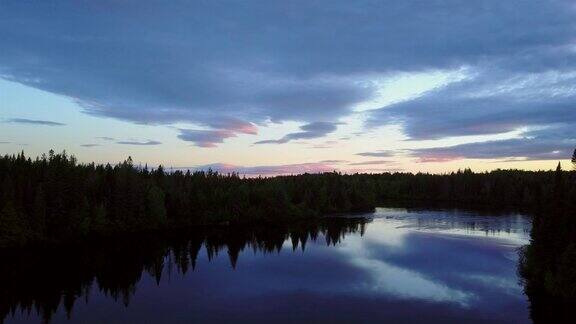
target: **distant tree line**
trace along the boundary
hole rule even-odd
[[[195,225],[273,221],[289,221],[337,213],[371,211],[379,203],[387,200],[419,202],[426,204],[452,204],[464,206],[491,206],[497,208],[512,208],[536,213],[548,210],[550,204],[558,199],[557,179],[559,173],[566,185],[562,188],[565,201],[575,200],[576,188],[573,184],[576,180],[576,173],[564,171],[541,171],[499,170],[477,174],[468,169],[443,175],[419,173],[341,174],[336,172],[273,177],[243,178],[236,174],[221,174],[211,171],[182,171],[166,172],[162,166],[152,170],[135,166],[130,158],[116,165],[79,164],[74,157],[67,154],[51,152],[33,160],[23,154],[0,156],[0,246],[11,246],[43,241],[59,241],[63,239],[96,235],[154,230],[164,228],[179,228]]]
[[[79,164],[75,158],[64,153],[57,154],[52,151],[48,154],[33,160],[22,154],[0,157],[0,246],[23,245],[30,242],[53,241],[85,236],[153,230],[164,228],[179,228],[194,225],[233,223],[247,223],[265,221],[288,221],[304,218],[312,218],[332,213],[370,211],[375,207],[375,195],[360,177],[342,176],[336,173],[269,178],[242,178],[235,174],[224,175],[211,171],[182,172],[178,171],[168,173],[161,167],[151,170],[134,166],[130,158],[117,165]]]

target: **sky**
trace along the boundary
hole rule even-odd
[[[249,175],[293,174],[307,172],[448,172],[468,167],[476,171],[510,168],[537,170],[554,168],[560,160],[567,167],[576,143],[576,4],[572,1],[479,0],[375,1],[131,1],[34,1],[0,0],[0,154],[24,152],[35,157],[52,149],[72,153],[82,162],[118,163],[130,156],[137,163],[180,169],[212,169]]]

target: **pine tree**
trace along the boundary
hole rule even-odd
[[[575,148],[571,161],[573,165],[574,170],[576,170],[576,150]]]

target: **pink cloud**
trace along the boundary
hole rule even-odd
[[[313,174],[337,171],[347,174],[360,173],[364,173],[368,172],[373,173],[391,172],[391,173],[404,171],[399,168],[363,168],[341,169],[335,167],[335,164],[339,164],[338,160],[328,160],[319,162],[291,164],[260,166],[241,166],[224,163],[218,163],[186,168],[175,168],[182,170],[190,170],[194,171],[201,170],[212,170],[223,174],[234,173],[249,177],[264,176],[269,176],[292,175],[307,173]]]
[[[220,118],[222,119],[213,120],[207,124],[211,127],[216,129],[227,130],[231,131],[235,133],[240,133],[253,135],[257,135],[258,131],[257,127],[253,123],[244,121],[236,118]]]
[[[256,135],[258,131],[257,127],[252,123],[233,118],[226,118],[222,119],[214,120],[206,124],[214,129],[203,130],[185,129],[180,129],[180,133],[178,136],[181,140],[192,142],[197,146],[207,148],[212,148],[217,146],[217,144],[223,143],[225,139],[238,136],[236,134],[243,134]]]
[[[321,173],[334,171],[336,169],[329,163],[325,163],[317,162],[315,163],[306,163],[281,165],[259,166],[240,166],[222,163],[209,164],[190,168],[178,168],[181,169],[202,170],[206,170],[210,169],[222,173],[237,173],[241,175],[252,176],[272,176],[285,175],[309,173]]]

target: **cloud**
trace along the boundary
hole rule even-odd
[[[82,144],[79,146],[85,147],[89,147],[87,148],[101,146],[100,144],[94,144],[91,143],[87,144]]]
[[[388,172],[399,172],[403,170],[399,168],[363,168],[343,169],[333,166],[336,164],[344,164],[348,162],[343,160],[325,160],[317,162],[279,165],[244,166],[232,165],[234,164],[216,163],[193,167],[175,168],[182,170],[190,170],[194,171],[201,170],[211,170],[226,174],[229,173],[237,173],[241,175],[252,176],[269,176],[290,175],[308,173],[320,173],[337,171],[349,174],[360,172],[360,173],[371,172],[375,173]],[[356,164],[351,163],[347,165],[367,165],[376,163]],[[389,165],[395,163],[390,161]]]
[[[310,148],[315,149],[324,149],[333,148],[340,142],[333,140],[329,140],[331,141],[326,141],[322,143],[312,145]]]
[[[276,140],[265,140],[259,141],[253,144],[283,144],[293,140],[310,139],[318,138],[326,136],[326,135],[335,131],[340,123],[324,122],[314,122],[302,126],[299,128],[303,131],[288,134],[280,139]]]
[[[573,130],[572,125],[564,125],[529,131],[525,132],[521,138],[516,138],[456,145],[454,146],[419,149],[411,150],[411,154],[419,158],[420,162],[446,162],[461,159],[503,159],[507,161],[530,160],[553,160],[570,159],[572,153],[576,146],[576,134]]]
[[[117,141],[116,144],[131,145],[145,146],[154,145],[159,145],[163,143],[154,140],[138,141],[126,140],[128,141]]]
[[[240,133],[252,135],[257,135],[258,131],[257,127],[252,123],[244,121],[239,119],[233,118],[217,118],[206,123],[211,127],[217,129],[223,129],[231,131],[235,133]]]
[[[57,122],[41,120],[36,120],[20,118],[14,118],[10,119],[7,119],[6,122],[11,123],[27,124],[34,125],[55,126],[65,126],[66,124],[61,123]]]
[[[4,141],[0,141],[0,144],[9,144],[12,142]]]
[[[238,136],[236,134],[241,134],[256,135],[258,132],[257,128],[254,124],[233,118],[224,118],[220,119],[214,119],[208,124],[215,129],[207,130],[183,129],[179,129],[180,133],[178,136],[181,140],[192,142],[197,146],[208,148],[216,147],[218,144],[223,143],[225,139]]]
[[[346,160],[323,160],[318,162],[320,163],[333,164],[338,164],[345,163],[349,162]]]
[[[106,141],[115,141],[116,139],[111,137],[103,136],[99,137],[96,137],[96,139],[98,139]]]
[[[397,164],[397,162],[388,160],[377,160],[373,161],[367,161],[361,162],[349,163],[349,165],[357,166],[370,165],[383,165],[387,164],[388,165],[393,164]]]
[[[393,150],[378,150],[380,151],[372,152],[364,152],[358,153],[355,155],[366,157],[391,157],[396,155],[397,153],[397,151]]]
[[[384,173],[397,173],[405,171],[404,169],[395,167],[391,168],[387,168],[367,167],[359,167],[361,168],[356,168],[346,169],[344,173],[348,174],[363,173],[373,174]]]
[[[543,125],[557,121],[556,116],[574,117],[572,95],[556,96],[554,90],[542,96],[517,96],[526,80],[537,79],[550,73],[576,70],[574,39],[576,32],[576,13],[572,1],[396,1],[265,2],[172,2],[159,4],[154,2],[127,2],[97,5],[67,1],[54,3],[4,2],[0,5],[0,38],[4,46],[0,56],[0,78],[72,98],[78,102],[88,114],[146,124],[188,123],[214,133],[180,133],[181,138],[192,138],[192,142],[212,146],[238,134],[256,134],[255,127],[239,128],[233,123],[219,122],[226,119],[257,125],[268,122],[297,121],[310,124],[319,121],[333,122],[351,114],[354,106],[372,99],[378,91],[375,81],[402,73],[420,73],[457,70],[466,67],[478,75],[469,80],[372,113],[368,125],[373,127],[394,123],[401,123],[405,132],[411,139],[427,139],[466,135],[501,133],[524,126]],[[565,79],[556,88],[554,80],[546,80],[551,89],[574,88],[574,80]],[[493,94],[506,84],[512,87],[508,94]],[[474,97],[480,90],[489,91],[480,97]],[[292,140],[288,137],[267,143]]]
[[[316,173],[331,172],[335,170],[329,163],[323,163],[319,162],[317,163],[312,163],[290,164],[282,165],[260,166],[239,166],[228,164],[218,163],[199,166],[191,168],[185,168],[183,169],[202,170],[206,170],[210,169],[222,173],[230,173],[235,172],[243,175],[252,176],[256,176],[260,175],[265,176],[269,176],[286,175],[308,173]]]
[[[529,126],[543,126],[558,123],[570,123],[576,125],[576,71],[511,74],[505,71],[488,70],[463,81],[457,82],[446,87],[429,93],[416,99],[398,103],[372,112],[368,125],[373,127],[389,124],[402,124],[405,134],[414,140],[439,139],[449,137],[472,135],[481,135],[505,133]]]
[[[193,142],[197,146],[201,147],[208,148],[216,147],[216,144],[223,143],[224,139],[232,137],[236,137],[235,132],[227,130],[202,130],[180,129],[180,133],[177,137],[185,141]]]

